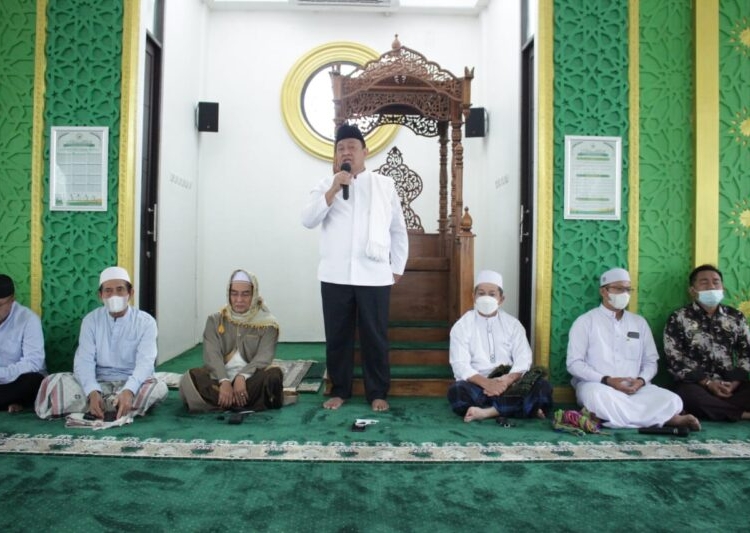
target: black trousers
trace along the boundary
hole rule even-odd
[[[44,377],[41,373],[27,373],[20,376],[13,382],[0,385],[0,409],[5,409],[11,404],[19,404],[25,406],[29,406],[34,404],[39,387]]]
[[[321,282],[321,289],[326,345],[326,362],[328,375],[332,383],[331,396],[347,399],[351,397],[354,365],[355,331],[359,333],[366,398],[368,402],[386,398],[390,387],[390,374],[388,334],[388,318],[391,286],[360,286],[344,285]]]
[[[742,382],[732,396],[726,399],[715,396],[700,385],[695,383],[678,383],[673,390],[682,398],[685,411],[701,419],[716,421],[739,421],[744,411],[750,412],[750,383]]]

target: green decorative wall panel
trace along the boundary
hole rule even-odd
[[[118,164],[120,101],[120,76],[123,8],[121,0],[102,2],[95,0],[57,0],[49,3],[48,18],[45,124],[46,149],[45,160],[49,162],[49,132],[51,126],[109,126],[108,208],[106,212],[49,212],[49,170],[45,169],[43,268],[43,317],[46,328],[48,368],[53,371],[71,369],[81,320],[85,314],[99,304],[96,294],[99,272],[105,267],[117,263],[117,234]]]
[[[628,227],[627,223],[628,127],[628,0],[597,1],[581,0],[555,0],[554,5],[554,173],[553,272],[550,353],[550,367],[552,382],[556,385],[566,384],[570,381],[565,366],[568,332],[576,317],[598,304],[598,277],[605,269],[616,266],[627,267]],[[623,167],[622,216],[621,221],[585,221],[564,219],[564,135],[616,136],[622,138]]]
[[[35,2],[16,0],[5,0],[0,3],[0,102],[0,272],[10,275],[15,281],[17,299],[24,304],[29,305],[30,260],[31,156],[34,68],[35,17]]]
[[[640,6],[640,163],[639,312],[648,320],[658,346],[662,345],[663,328],[669,315],[687,302],[687,277],[692,268],[694,223],[695,169],[694,144],[694,26],[691,2],[642,2]]]
[[[739,307],[750,320],[750,4],[747,0],[721,1],[721,10],[719,22],[720,45],[720,174],[719,263],[724,276],[728,304]]]

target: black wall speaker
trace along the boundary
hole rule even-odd
[[[488,117],[485,108],[481,107],[477,107],[475,108],[470,108],[468,117],[465,123],[465,137],[485,137],[487,130]]]
[[[214,102],[199,102],[196,109],[196,123],[198,131],[205,132],[218,132],[219,120],[219,104]]]

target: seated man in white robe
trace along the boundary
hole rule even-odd
[[[43,380],[36,399],[35,409],[38,416],[45,419],[74,413],[85,413],[92,418],[110,421],[119,419],[124,416],[145,415],[149,408],[166,398],[168,391],[167,385],[153,377],[157,355],[157,325],[152,315],[128,305],[135,291],[127,271],[120,267],[108,267],[100,273],[98,296],[104,305],[86,315],[81,324],[79,342],[74,358],[73,373],[68,372],[52,374]]]
[[[452,328],[450,334],[450,361],[456,381],[449,388],[447,396],[452,410],[467,422],[491,418],[519,417],[524,418],[534,417],[543,418],[550,413],[552,406],[552,388],[539,368],[532,368],[532,352],[523,327],[519,321],[501,309],[504,298],[502,276],[496,271],[484,270],[477,274],[474,290],[475,308],[465,313]]]
[[[600,284],[601,305],[578,317],[571,327],[567,353],[567,370],[573,377],[571,383],[575,387],[578,404],[586,408],[610,428],[636,428],[668,425],[700,430],[700,422],[692,415],[682,414],[683,408],[682,400],[673,392],[649,383],[657,372],[658,354],[649,325],[644,318],[625,310],[632,290],[629,273],[622,268],[614,268],[601,275]]]

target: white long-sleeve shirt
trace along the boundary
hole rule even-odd
[[[605,376],[643,378],[647,384],[657,373],[658,352],[650,329],[646,320],[641,316],[625,311],[620,320],[616,319],[614,312],[601,305],[577,318],[570,329],[566,364],[568,372],[573,376],[571,383],[575,386],[581,382],[599,382]]]
[[[94,390],[101,391],[100,381],[126,381],[124,387],[136,395],[143,382],[153,376],[157,354],[157,328],[155,319],[147,313],[129,306],[125,315],[115,320],[103,306],[87,314],[84,318],[81,325],[78,348],[74,360],[74,374],[87,396]]]
[[[477,374],[487,377],[498,365],[511,365],[510,373],[524,373],[530,369],[532,361],[532,353],[522,325],[517,319],[499,309],[497,315],[486,319],[474,310],[470,310],[461,317],[451,329],[449,358],[456,380],[466,380]]]
[[[44,343],[41,322],[38,316],[30,309],[14,301],[9,314],[0,326],[0,384],[7,384],[16,381],[22,374],[31,373],[46,373]]]
[[[341,191],[336,195],[331,205],[327,205],[325,194],[333,184],[333,175],[323,179],[311,190],[308,202],[302,213],[302,225],[311,229],[321,224],[320,247],[320,260],[317,279],[324,282],[347,285],[370,286],[393,285],[393,274],[403,274],[408,256],[408,236],[400,201],[391,178],[364,170],[353,180],[349,188],[349,200],[344,200]],[[371,193],[373,179],[383,180],[382,185],[389,192],[391,216],[388,231],[390,238],[390,262],[375,261],[367,256],[365,252],[369,236]]]

